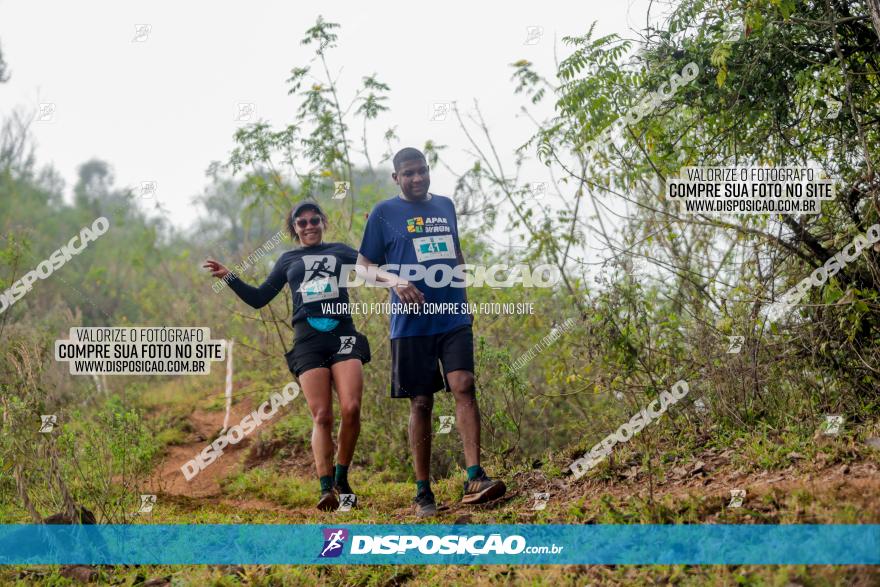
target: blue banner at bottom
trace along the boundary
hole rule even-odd
[[[426,525],[269,525],[101,525],[79,526],[36,525],[0,525],[0,564],[403,564],[742,564],[751,565],[770,564],[875,565],[880,563],[880,525]]]

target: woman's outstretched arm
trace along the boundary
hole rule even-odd
[[[208,268],[213,276],[221,279],[227,278],[229,287],[246,303],[256,309],[263,307],[271,301],[283,288],[286,282],[286,260],[284,254],[278,260],[267,278],[258,288],[246,283],[216,260],[208,258],[202,267]]]

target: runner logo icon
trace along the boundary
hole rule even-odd
[[[337,259],[331,255],[304,255],[303,260],[305,271],[303,281],[299,289],[303,297],[304,303],[336,298],[338,297],[338,286],[335,274]]]
[[[39,432],[42,433],[48,433],[52,432],[54,428],[57,424],[57,415],[41,415],[41,426]]]
[[[317,279],[332,277],[336,267],[336,258],[331,255],[303,255],[303,262],[305,269],[304,283]]]
[[[340,347],[336,354],[349,354],[351,353],[355,343],[355,336],[340,336]]]
[[[345,540],[349,537],[349,531],[345,529],[322,529],[324,537],[323,548],[319,557],[324,558],[337,557],[342,554]]]

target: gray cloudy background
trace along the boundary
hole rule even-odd
[[[443,156],[459,171],[471,163],[464,135],[451,115],[443,122],[429,120],[433,102],[456,102],[466,111],[478,100],[501,156],[512,169],[513,152],[533,131],[532,124],[518,113],[527,100],[513,93],[511,62],[530,59],[543,75],[553,76],[556,50],[560,59],[569,54],[560,37],[585,33],[595,20],[598,34],[617,33],[628,38],[645,24],[648,0],[632,2],[534,2],[498,5],[473,2],[446,2],[437,4],[340,2],[336,3],[266,2],[249,5],[227,2],[148,2],[122,3],[0,2],[0,43],[12,78],[0,87],[0,111],[5,116],[16,107],[37,111],[40,103],[55,104],[54,120],[32,124],[38,165],[53,165],[66,181],[65,196],[70,198],[78,166],[94,156],[111,164],[117,186],[139,187],[142,181],[157,181],[156,198],[179,229],[188,226],[198,214],[190,199],[200,194],[207,182],[204,172],[212,160],[225,161],[232,147],[237,102],[254,103],[257,117],[279,127],[293,120],[297,97],[287,95],[286,80],[292,67],[307,65],[314,49],[299,42],[318,16],[340,24],[338,46],[329,53],[332,72],[338,75],[343,98],[350,100],[364,75],[375,74],[391,87],[387,112],[370,126],[370,152],[375,164],[384,149],[384,130],[395,125],[400,142],[393,147],[422,146],[428,138],[448,147]],[[432,176],[432,192],[449,194],[453,191],[452,175],[438,168]],[[545,181],[540,164],[528,166],[526,181]],[[535,44],[526,44],[528,27],[541,27],[544,33]],[[148,24],[151,30],[144,40],[136,41],[136,24]],[[541,117],[551,114],[549,102],[536,112]]]

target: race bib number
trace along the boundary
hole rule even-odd
[[[338,285],[334,277],[323,277],[314,279],[303,283],[300,289],[304,303],[306,303],[328,299],[337,298],[339,294]]]
[[[422,237],[413,239],[417,260],[421,262],[439,259],[455,259],[456,255],[452,235]]]

